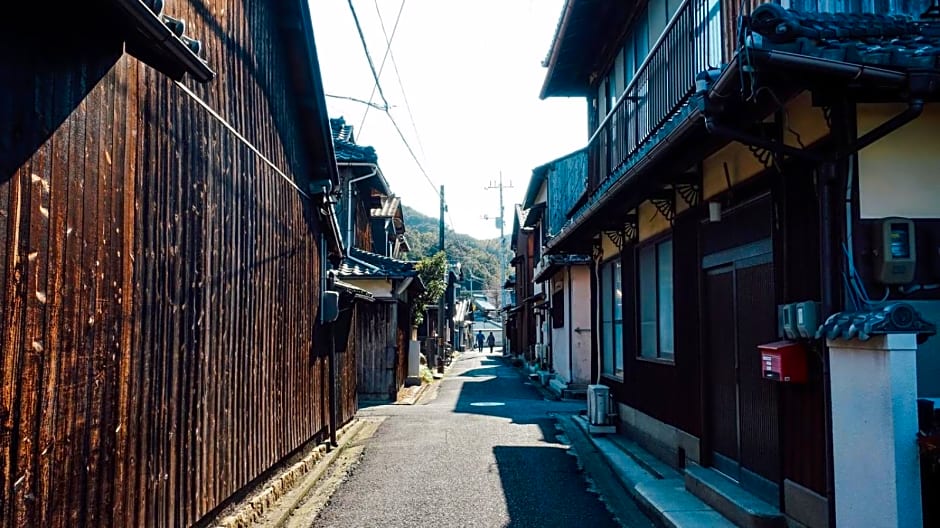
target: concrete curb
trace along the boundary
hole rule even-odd
[[[622,486],[633,498],[638,505],[657,525],[669,528],[697,528],[705,526],[712,528],[736,528],[733,523],[688,491],[685,487],[681,472],[668,468],[664,475],[657,474],[640,461],[641,457],[624,449],[605,437],[594,437],[588,430],[587,422],[582,416],[555,417],[567,434],[576,433],[589,443],[604,460]]]
[[[339,454],[347,447],[349,438],[354,438],[365,422],[354,417],[349,423],[336,432],[339,446],[331,450],[326,443],[319,444],[299,461],[293,464],[270,481],[262,488],[243,500],[231,512],[209,525],[218,528],[247,528],[257,521],[281,498],[293,490],[299,482],[304,481],[305,491],[298,497],[302,499]],[[291,505],[283,516],[275,521],[275,526],[282,526],[295,505]],[[312,470],[317,478],[307,478]]]

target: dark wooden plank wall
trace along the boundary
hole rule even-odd
[[[674,287],[677,297],[674,302],[675,364],[656,363],[638,358],[639,336],[637,321],[637,293],[638,283],[636,262],[637,248],[633,245],[627,245],[621,255],[624,296],[623,314],[624,362],[624,381],[619,383],[610,378],[604,378],[604,382],[610,385],[616,400],[631,406],[657,419],[697,436],[701,434],[700,376],[699,371],[701,362],[699,340],[699,290],[698,225],[700,212],[688,212],[678,217],[671,233],[674,250]]]
[[[396,344],[394,339],[389,339],[390,327],[394,333],[395,325],[392,316],[392,304],[376,302],[376,303],[361,305],[356,323],[356,348],[358,372],[358,393],[367,398],[387,398],[394,395],[398,388],[395,383],[397,365],[396,360]]]
[[[345,424],[353,418],[358,410],[357,374],[358,372],[356,332],[352,331],[356,326],[356,321],[360,316],[358,307],[363,304],[355,301],[350,308],[340,317],[349,317],[349,322],[341,327],[345,329],[345,335],[336,335],[335,340],[344,339],[346,344],[337,355],[337,382],[338,386],[337,397],[339,406],[338,415],[339,424]]]
[[[812,170],[798,162],[786,167],[784,175],[774,178],[774,198],[777,210],[783,212],[775,234],[776,282],[780,298],[785,303],[820,299],[819,216]],[[805,384],[779,384],[782,465],[783,476],[811,489],[822,495],[826,495],[826,433],[823,361],[821,346],[817,344],[808,354],[809,381]]]
[[[292,450],[327,432],[326,355],[313,347],[319,279],[318,229],[309,205],[291,187],[167,78],[115,48],[91,49],[87,38],[72,45],[87,56],[70,62],[35,56],[32,78],[4,86],[0,106],[0,136],[35,140],[28,155],[0,179],[0,305],[2,358],[0,362],[0,526],[186,526],[218,507]],[[219,78],[204,86],[188,85],[285,173],[306,177],[296,119],[271,10],[263,4],[231,0],[168,2],[168,14],[188,20],[188,33],[201,39]]]
[[[397,322],[396,343],[397,347],[396,358],[395,387],[396,391],[400,388],[404,386],[408,372],[408,367],[409,345],[411,337],[411,321],[409,311],[409,304],[402,302],[398,302],[397,315]]]

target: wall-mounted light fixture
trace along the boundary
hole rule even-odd
[[[721,202],[716,201],[712,201],[708,203],[709,218],[709,222],[716,223],[721,221],[722,217],[722,206]]]

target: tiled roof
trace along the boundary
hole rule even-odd
[[[352,126],[346,124],[344,117],[340,117],[338,118],[331,118],[330,122],[332,134],[334,140],[345,141],[355,143],[353,130]]]
[[[893,69],[929,69],[940,68],[940,23],[933,21],[916,21],[910,17],[898,15],[802,12],[785,9],[774,3],[764,3],[755,9],[750,19],[750,28],[759,35],[757,47],[777,50],[830,60]]]
[[[339,276],[345,278],[398,278],[415,276],[414,263],[407,261],[403,261],[365,251],[354,247],[350,249],[350,255],[354,258],[344,260],[339,269]]]
[[[401,203],[400,198],[394,195],[383,197],[382,200],[381,207],[371,209],[371,217],[392,218],[399,215]]]
[[[488,301],[482,299],[474,298],[473,303],[480,309],[486,311],[492,311],[496,310],[496,306]]]
[[[372,294],[365,290],[354,285],[344,282],[340,280],[336,279],[334,282],[334,287],[338,289],[344,290],[359,298],[372,300],[373,298]]]
[[[840,312],[829,317],[817,330],[816,338],[839,339],[857,339],[865,342],[875,335],[906,333],[922,336],[923,339],[936,334],[936,324],[925,320],[915,308],[907,303],[890,303],[885,306],[856,312]]]
[[[329,119],[330,121],[334,144],[335,155],[337,162],[348,162],[377,163],[377,155],[373,147],[369,146],[360,146],[355,143],[354,135],[352,126],[347,125],[343,117]]]

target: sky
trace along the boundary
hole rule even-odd
[[[538,96],[547,70],[541,64],[549,49],[564,0],[352,0],[379,79],[382,91],[390,107],[389,113],[339,96],[384,104],[375,84],[348,0],[310,0],[316,44],[331,117],[344,117],[355,129],[356,143],[375,147],[382,172],[403,204],[435,218],[439,215],[438,187],[443,184],[448,213],[444,219],[455,231],[483,239],[498,237],[499,190],[485,188],[497,184],[502,173],[506,236],[511,232],[515,204],[522,202],[532,169],[586,145],[586,104],[583,98],[553,98],[542,101]],[[385,34],[391,36],[391,52],[381,67],[387,48]],[[392,117],[406,140],[396,131]]]

